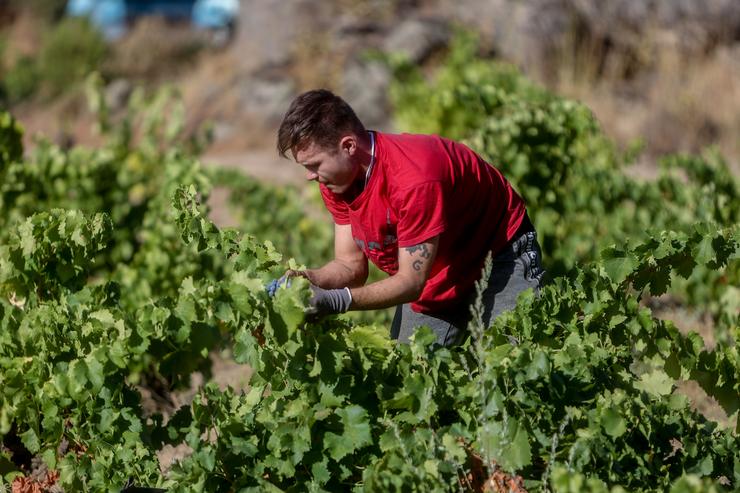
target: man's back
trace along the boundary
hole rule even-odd
[[[418,244],[436,235],[440,235],[439,250],[428,281],[420,298],[412,305],[417,311],[430,312],[451,309],[461,302],[471,289],[489,252],[497,253],[513,236],[525,215],[524,203],[500,173],[466,146],[437,136],[376,133],[375,164],[364,190],[337,195],[322,186],[322,195],[337,224],[351,224],[355,241],[371,261],[391,276],[396,273],[398,249]]]

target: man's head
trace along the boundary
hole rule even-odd
[[[277,146],[280,156],[287,157],[288,150],[297,162],[306,168],[307,178],[324,184],[335,193],[342,193],[348,189],[361,171],[364,158],[361,147],[366,139],[366,130],[352,109],[344,100],[327,90],[311,90],[298,96],[291,104],[279,128]]]

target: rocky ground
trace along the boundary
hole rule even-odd
[[[205,160],[238,166],[258,176],[280,182],[293,182],[301,178],[273,153],[276,128],[291,99],[304,89],[330,87],[348,100],[369,127],[395,131],[388,94],[390,75],[384,65],[367,57],[369,50],[403,53],[416,63],[432,67],[458,28],[479,32],[482,53],[515,63],[527,74],[557,92],[581,100],[591,107],[608,134],[625,146],[641,138],[646,150],[636,172],[649,176],[657,156],[671,152],[696,152],[710,145],[717,146],[740,173],[740,3],[735,0],[615,0],[606,4],[597,0],[464,0],[450,3],[442,0],[243,0],[235,36],[224,49],[205,50],[187,63],[174,63],[193,42],[193,38],[154,19],[139,23],[114,49],[116,71],[128,75],[109,82],[108,99],[114,108],[122,106],[134,85],[166,82],[177,86],[185,99],[191,126],[212,121],[215,140]],[[60,101],[26,104],[15,111],[31,132],[40,131],[53,136],[72,135],[77,142],[90,140],[84,113],[72,97]]]
[[[370,127],[394,130],[387,93],[390,75],[380,63],[366,59],[368,49],[403,53],[419,64],[434,64],[435,56],[445,49],[455,28],[475,29],[481,34],[482,52],[516,63],[528,75],[558,92],[582,100],[592,108],[607,132],[625,146],[639,137],[647,146],[643,166],[665,152],[696,152],[710,144],[718,146],[740,171],[740,32],[740,3],[732,0],[674,0],[614,1],[605,6],[597,0],[465,0],[460,2],[396,0],[314,2],[310,0],[274,1],[244,1],[239,33],[222,64],[234,68],[229,77],[218,77],[213,69],[205,65],[182,83],[192,107],[207,105],[199,114],[215,120],[219,139],[212,150],[213,155],[243,147],[272,148],[275,127],[292,97],[302,90],[323,85],[339,91]],[[206,102],[203,93],[219,96]]]

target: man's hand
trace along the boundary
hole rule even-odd
[[[308,314],[319,316],[343,313],[348,310],[352,301],[352,297],[349,288],[331,289],[324,289],[311,284],[310,288],[313,294],[309,301],[309,305]]]

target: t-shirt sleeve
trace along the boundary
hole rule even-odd
[[[329,190],[324,185],[320,185],[320,190],[323,201],[327,209],[333,217],[335,224],[342,225],[350,224],[349,215],[347,204],[339,199]]]
[[[399,214],[397,230],[398,242],[399,247],[405,247],[419,244],[443,232],[446,227],[444,212],[445,198],[442,182],[434,181],[420,184],[410,187],[399,192],[397,198],[399,205]]]

